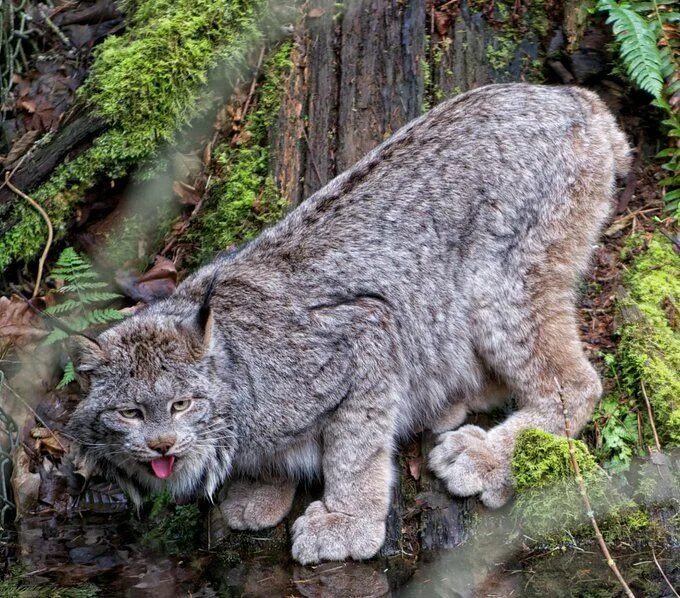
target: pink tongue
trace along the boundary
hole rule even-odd
[[[151,461],[151,466],[155,475],[161,479],[166,479],[171,475],[174,462],[175,458],[174,456],[166,456]]]

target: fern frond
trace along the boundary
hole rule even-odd
[[[110,285],[106,282],[102,281],[96,282],[90,282],[84,281],[77,284],[66,284],[59,288],[60,293],[76,292],[89,289],[104,288]]]
[[[76,380],[76,376],[75,367],[72,361],[70,359],[65,366],[62,377],[56,388],[61,389],[65,387],[70,383]]]
[[[657,44],[657,38],[652,24],[646,19],[629,7],[620,5],[610,0],[599,0],[598,8],[608,13],[607,23],[612,25],[613,31],[620,45],[620,55],[630,78],[638,87],[650,93],[656,98],[661,96],[664,83],[662,57]]]
[[[117,310],[109,308],[110,309],[94,309],[85,316],[88,322],[92,325],[99,325],[121,320],[126,317]]]
[[[88,304],[97,302],[101,302],[110,301],[121,297],[121,295],[117,293],[110,292],[96,291],[90,291],[86,292],[80,293],[79,297],[80,301],[84,304]]]
[[[68,338],[67,333],[59,329],[53,329],[47,336],[43,341],[43,345],[51,345],[57,342]]]
[[[67,299],[52,306],[46,308],[44,311],[49,314],[54,315],[58,315],[68,313],[72,311],[81,307],[81,303],[77,300],[73,299]]]

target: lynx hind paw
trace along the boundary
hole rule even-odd
[[[229,527],[238,530],[257,530],[276,526],[290,511],[295,492],[295,486],[285,483],[278,485],[237,480],[230,485],[226,498],[219,506]]]
[[[371,558],[380,550],[385,538],[385,522],[366,519],[337,512],[329,512],[322,501],[312,502],[303,515],[296,520],[292,527],[293,537],[292,555],[295,560],[304,565],[313,564],[323,561],[338,561],[348,559],[361,560]]]
[[[498,449],[494,450],[486,431],[474,425],[466,425],[456,431],[443,434],[439,437],[439,443],[429,454],[429,466],[438,477],[443,480],[451,493],[458,496],[469,496],[480,494],[482,502],[489,508],[498,508],[507,502],[512,495],[512,482],[509,462]]]

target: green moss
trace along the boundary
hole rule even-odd
[[[536,429],[529,429],[522,432],[517,439],[512,460],[512,470],[516,491],[519,493],[553,485],[558,482],[573,479],[573,473],[567,439]],[[584,477],[597,469],[597,463],[583,442],[575,440],[576,457]]]
[[[141,534],[140,539],[141,544],[160,554],[172,556],[187,556],[192,554],[200,543],[200,539],[202,520],[200,511],[195,504],[181,505],[176,505],[168,493],[164,492],[155,497],[147,520],[142,524],[145,529],[140,530]]]
[[[643,385],[652,406],[657,430],[662,444],[666,447],[680,446],[680,257],[674,250],[670,241],[657,233],[649,241],[647,248],[633,259],[624,283],[629,295],[619,301],[619,310],[636,316],[623,325],[620,331],[621,337],[618,349],[618,366],[621,373],[621,383],[630,395],[642,399]]]
[[[203,262],[219,251],[252,239],[265,227],[281,218],[288,202],[279,194],[270,172],[268,138],[270,129],[278,117],[284,86],[291,66],[290,57],[292,43],[284,43],[269,57],[264,66],[265,79],[260,86],[255,110],[247,116],[240,146],[234,147],[225,142],[215,150],[215,158],[217,183],[212,187],[206,206],[196,224],[188,234],[188,238],[196,244],[197,248],[193,265]]]
[[[62,233],[73,204],[81,198],[85,190],[104,177],[119,178],[140,162],[151,158],[163,142],[171,141],[177,130],[199,114],[202,104],[198,101],[210,70],[219,63],[238,64],[259,34],[257,28],[258,12],[263,4],[261,0],[140,0],[125,4],[129,25],[123,35],[107,38],[97,50],[89,78],[81,93],[94,110],[111,124],[111,128],[93,142],[93,146],[76,159],[60,166],[49,181],[32,194],[46,208],[54,225],[57,238]],[[39,216],[24,204],[18,203],[8,219],[16,224],[0,239],[0,271],[17,260],[28,261],[36,256],[45,244],[46,230]]]
[[[540,430],[530,429],[522,432],[517,440],[512,461],[512,469],[517,495],[513,510],[515,520],[524,533],[537,542],[557,545],[567,542],[576,536],[590,536],[591,532],[587,515],[574,474],[569,454],[569,444],[566,438],[556,436]],[[574,443],[576,456],[594,513],[600,522],[603,533],[611,540],[632,540],[636,533],[649,527],[651,523],[647,514],[615,489],[584,443],[576,439]]]

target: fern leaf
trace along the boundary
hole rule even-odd
[[[43,341],[43,345],[51,345],[59,341],[66,339],[69,336],[65,332],[59,329],[53,329]]]
[[[76,376],[75,369],[73,362],[69,360],[65,366],[62,377],[56,388],[61,389],[68,385],[70,383],[76,380]]]
[[[124,319],[125,316],[115,309],[95,309],[88,313],[84,316],[89,325],[100,325]]]
[[[109,286],[108,283],[103,281],[95,282],[82,281],[77,284],[66,284],[59,288],[59,292],[64,293],[73,292],[77,292],[89,289],[105,288],[105,287]]]
[[[103,302],[112,300],[120,297],[121,295],[111,292],[91,291],[81,293],[79,297],[80,301],[84,304],[88,304],[98,302]]]
[[[627,6],[622,6],[609,0],[599,0],[598,9],[608,12],[607,23],[612,25],[613,31],[620,45],[620,55],[631,79],[637,86],[651,94],[656,98],[661,96],[664,83],[662,57],[657,45],[657,41],[653,26],[644,18]]]
[[[67,299],[59,303],[49,307],[44,310],[47,313],[53,315],[58,315],[68,313],[80,307],[81,307],[81,302],[77,300],[73,299]]]

